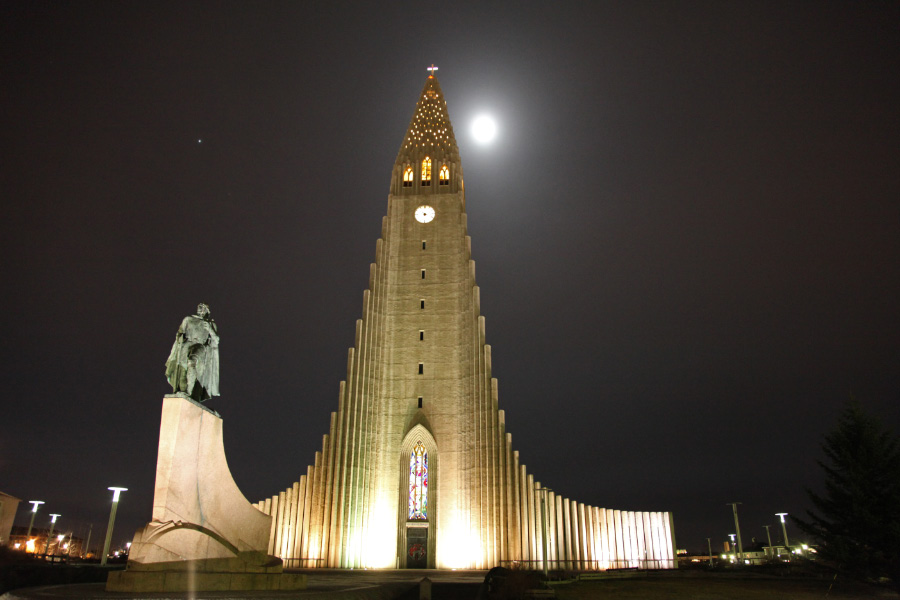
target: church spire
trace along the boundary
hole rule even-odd
[[[440,168],[446,166],[446,174],[452,173],[454,180],[461,179],[461,168],[458,148],[442,90],[434,72],[438,69],[432,65],[408,128],[395,163],[395,173],[392,189],[399,191],[401,187],[406,187],[408,193],[414,192],[410,187],[416,187],[415,193],[424,193],[423,187],[430,187],[433,192],[456,192],[458,188],[456,182],[448,187],[432,186],[428,183],[420,186],[427,170],[434,169],[434,178],[441,177]],[[413,186],[411,180],[405,180],[406,185],[401,185],[401,181],[414,175],[417,183]],[[423,163],[433,165],[433,167],[423,167]]]

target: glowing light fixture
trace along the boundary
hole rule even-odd
[[[784,512],[775,514],[780,517],[783,532],[784,540],[784,544],[786,548],[789,548],[789,544],[788,537],[786,531],[786,524],[785,517],[789,513]]]
[[[34,500],[36,501],[28,501],[33,505],[32,514],[27,534],[26,533],[26,538],[30,537],[35,517],[38,510],[39,505],[43,504],[45,501]]]

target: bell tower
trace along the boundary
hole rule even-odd
[[[385,449],[376,486],[380,504],[400,491],[397,517],[400,566],[416,563],[420,566],[452,565],[458,562],[451,549],[466,545],[466,533],[479,525],[480,517],[473,518],[472,511],[480,512],[472,450],[479,443],[475,435],[478,421],[489,417],[490,400],[484,396],[490,388],[489,360],[485,369],[483,338],[479,339],[479,316],[470,241],[467,235],[463,178],[458,148],[441,86],[433,73],[427,78],[394,165],[387,213],[383,226],[384,278],[380,287],[386,301],[383,312],[386,336],[383,348],[383,372],[377,410],[386,417],[376,445]],[[417,487],[409,451],[421,442],[427,451],[428,469],[427,490]],[[425,513],[418,513],[409,504],[425,491]]]

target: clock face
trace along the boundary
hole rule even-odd
[[[423,223],[429,223],[434,219],[435,215],[435,209],[430,206],[426,205],[422,205],[417,208],[415,212],[415,217],[418,222]]]

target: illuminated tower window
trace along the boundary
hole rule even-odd
[[[423,443],[418,441],[412,451],[410,458],[409,487],[408,520],[427,520],[427,452]]]
[[[439,181],[440,185],[449,185],[449,169],[447,165],[443,165],[440,170],[439,175]]]
[[[413,185],[414,175],[413,169],[411,167],[407,167],[404,173],[403,178],[403,187],[410,187]]]
[[[432,171],[431,173],[432,162],[429,157],[425,157],[425,158],[422,162],[422,172],[421,177],[423,186],[430,186]]]

